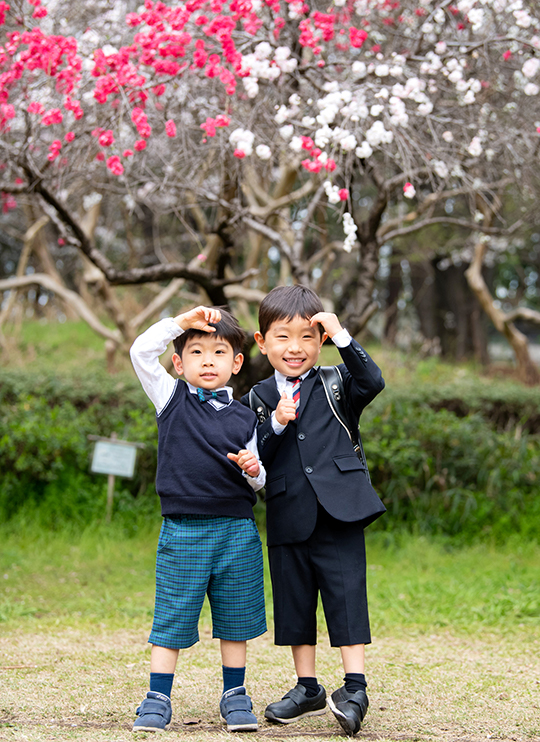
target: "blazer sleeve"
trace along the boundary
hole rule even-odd
[[[350,344],[343,348],[338,348],[343,360],[339,367],[344,380],[345,394],[348,404],[357,420],[364,408],[384,389],[385,385],[381,370],[369,355],[353,338]]]

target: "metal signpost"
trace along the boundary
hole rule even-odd
[[[108,474],[106,521],[110,522],[112,514],[115,482],[115,476],[130,478],[134,476],[137,448],[144,448],[144,444],[118,440],[113,432],[110,439],[89,434],[88,439],[96,441],[90,470],[94,473]]]

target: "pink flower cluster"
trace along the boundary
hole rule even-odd
[[[41,122],[43,126],[50,126],[54,124],[62,123],[63,119],[63,115],[60,109],[55,108],[45,112],[42,118]]]
[[[301,144],[302,148],[308,151],[312,159],[304,159],[301,163],[302,167],[309,172],[314,173],[318,173],[323,169],[330,173],[336,169],[335,159],[327,158],[320,148],[316,147],[312,139],[306,136],[301,136]]]
[[[120,160],[120,157],[116,155],[107,158],[107,166],[110,171],[115,175],[119,176],[123,174],[124,168]]]
[[[5,214],[11,210],[17,208],[17,203],[14,197],[10,193],[1,192],[0,195],[2,202],[2,212]]]
[[[148,118],[143,109],[139,107],[135,107],[132,112],[131,117],[132,121],[135,125],[140,136],[148,140],[152,132],[152,128],[148,123]]]
[[[58,139],[53,141],[49,148],[48,160],[51,162],[55,160],[58,156],[62,147],[62,142]]]
[[[10,104],[0,104],[0,132],[8,129],[8,123],[11,119],[15,118],[15,111],[14,107]]]
[[[212,137],[216,136],[216,128],[222,128],[230,126],[230,118],[224,115],[220,115],[215,118],[208,117],[204,123],[199,126],[205,131],[207,136]]]

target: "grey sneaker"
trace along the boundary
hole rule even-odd
[[[160,732],[165,730],[168,726],[172,717],[172,712],[171,701],[169,697],[163,694],[153,691],[149,691],[146,697],[136,711],[137,718],[134,723],[132,732]]]
[[[328,699],[328,703],[337,720],[346,733],[351,737],[360,730],[361,723],[367,713],[369,702],[366,692],[363,690],[359,690],[354,693],[349,693],[344,686],[332,693],[331,697]]]
[[[227,730],[231,732],[242,731],[258,731],[258,725],[257,720],[252,711],[252,703],[250,698],[246,693],[245,687],[241,686],[226,691],[222,696],[220,703],[220,710],[221,720],[227,724]]]

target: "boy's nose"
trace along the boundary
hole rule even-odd
[[[209,366],[213,365],[213,361],[212,357],[206,357],[204,358],[203,359],[203,366]]]

